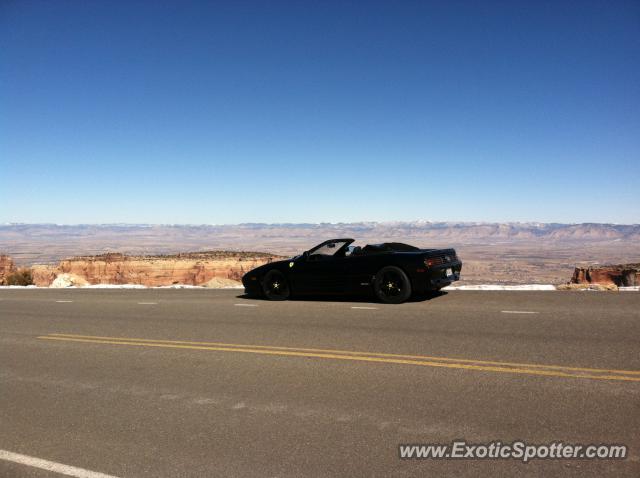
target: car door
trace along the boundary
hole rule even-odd
[[[311,256],[304,257],[294,263],[290,274],[293,286],[297,293],[306,294],[338,294],[346,292],[348,285],[348,280],[346,272],[346,261],[344,257],[322,256],[323,257]]]
[[[372,281],[372,277],[375,272],[374,267],[372,267],[372,259],[368,256],[348,256],[345,260],[346,264],[344,268],[345,274],[345,279],[347,283],[346,287],[352,292],[358,293],[366,291],[371,287]]]

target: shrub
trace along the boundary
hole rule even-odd
[[[33,284],[33,279],[31,269],[27,268],[21,268],[6,276],[5,280],[7,285],[27,286]]]

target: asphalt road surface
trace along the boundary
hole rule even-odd
[[[290,477],[311,476],[640,476],[640,293],[456,291],[436,298],[399,305],[321,300],[274,302],[245,299],[236,290],[0,290],[0,477],[40,477],[63,476],[42,467],[68,472],[70,476],[165,477],[252,476]],[[529,443],[626,444],[629,448],[626,460],[535,460],[525,465],[517,460],[400,460],[398,444],[448,443],[457,438],[476,443],[524,441]]]

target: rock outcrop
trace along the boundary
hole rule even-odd
[[[53,288],[79,287],[88,285],[88,282],[84,278],[71,274],[66,273],[62,273],[56,277],[49,287]]]
[[[242,286],[241,281],[237,280],[230,279],[218,277],[215,277],[210,280],[202,285],[203,287],[210,288],[220,289],[231,288],[237,288]]]
[[[589,284],[612,285],[620,287],[636,286],[640,285],[640,263],[636,264],[627,264],[579,267],[575,268],[571,282],[573,284]]]
[[[6,255],[0,255],[0,285],[6,285],[6,280],[8,276],[16,271],[16,267],[13,261],[10,256]]]
[[[52,285],[58,276],[71,277],[80,285],[84,280],[88,284],[134,284],[152,287],[176,285],[204,285],[215,286],[211,281],[215,278],[237,281],[248,271],[261,265],[281,258],[269,254],[259,253],[224,251],[192,253],[162,256],[129,256],[121,254],[108,254],[97,256],[78,257],[62,261],[57,265],[33,265],[33,279],[36,286],[46,287]],[[231,282],[221,281],[228,285]]]

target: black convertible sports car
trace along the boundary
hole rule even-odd
[[[402,303],[415,294],[436,291],[459,279],[462,264],[454,249],[421,249],[402,243],[387,243],[367,245],[363,247],[352,246],[353,239],[345,238],[328,240],[291,259],[269,263],[254,269],[244,275],[242,280],[247,294],[251,296],[259,296],[272,300],[285,300],[292,296],[327,294],[333,295],[344,294],[374,294],[380,301],[388,303]]]

